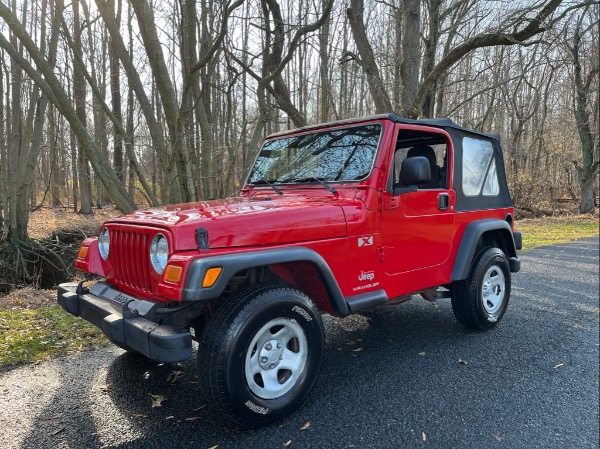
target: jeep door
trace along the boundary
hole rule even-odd
[[[455,213],[455,195],[452,189],[452,148],[450,136],[442,130],[427,127],[397,124],[393,156],[387,185],[382,204],[382,241],[381,256],[386,274],[391,275],[399,274],[441,265],[447,260],[451,252]],[[431,181],[417,186],[401,185],[400,180],[400,170],[404,159],[418,156],[427,158],[430,164]],[[394,193],[395,188],[403,191]]]

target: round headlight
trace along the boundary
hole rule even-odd
[[[105,226],[101,231],[99,235],[98,242],[98,247],[101,257],[105,260],[107,260],[109,255],[110,242],[110,238],[108,229]]]
[[[150,258],[152,266],[158,274],[162,274],[167,264],[169,251],[168,242],[166,238],[163,234],[157,234],[153,239],[151,243],[150,250]]]

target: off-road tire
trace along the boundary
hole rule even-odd
[[[226,301],[213,316],[202,334],[198,355],[199,379],[207,398],[218,411],[234,423],[250,427],[258,427],[278,420],[295,411],[303,402],[311,391],[319,372],[323,353],[323,325],[318,309],[306,295],[295,289],[273,285],[258,285],[242,289]]]
[[[458,321],[468,328],[482,330],[487,330],[493,328],[500,322],[506,311],[510,297],[511,283],[511,275],[508,261],[503,251],[498,248],[484,247],[477,251],[472,261],[468,275],[465,280],[453,282],[451,286],[451,303],[454,314]]]

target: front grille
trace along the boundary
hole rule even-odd
[[[150,258],[149,254],[152,235],[146,230],[142,230],[123,227],[112,227],[110,230],[110,259],[113,267],[114,283],[119,287],[125,287],[124,290],[134,290],[141,293],[152,294],[152,285],[150,271]]]

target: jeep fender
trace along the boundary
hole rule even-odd
[[[203,301],[218,298],[222,295],[231,278],[240,271],[252,268],[277,264],[303,261],[312,263],[321,275],[325,288],[334,307],[340,315],[345,316],[351,313],[332,272],[327,263],[319,253],[305,247],[287,247],[274,249],[248,252],[195,259],[190,265],[181,297],[183,301]],[[213,286],[208,288],[203,288],[202,283],[206,271],[213,267],[222,267],[222,272]]]
[[[451,281],[465,280],[467,275],[478,244],[482,236],[487,232],[495,232],[501,239],[500,245],[509,260],[511,272],[518,272],[520,267],[520,262],[517,256],[515,242],[513,236],[512,230],[509,223],[500,219],[484,219],[471,222],[467,225],[460,242],[453,268],[451,276]]]

